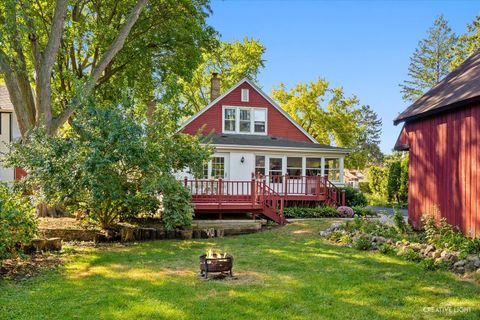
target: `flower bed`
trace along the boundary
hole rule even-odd
[[[480,281],[480,239],[473,239],[464,236],[444,221],[437,223],[431,218],[424,220],[425,229],[419,232],[412,230],[398,213],[390,222],[382,222],[365,218],[356,218],[345,223],[334,223],[326,230],[320,232],[321,236],[337,244],[352,247],[359,250],[377,250],[384,254],[394,254],[407,260],[421,263],[426,270],[450,270],[458,274],[474,275]]]

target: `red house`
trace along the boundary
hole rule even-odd
[[[190,134],[202,133],[205,142],[209,141],[216,151],[205,169],[203,179],[196,179],[186,171],[178,174],[192,193],[196,214],[212,212],[252,213],[253,217],[260,214],[279,223],[284,223],[283,210],[284,205],[316,202],[337,205],[342,205],[342,194],[337,187],[343,185],[343,164],[347,149],[320,144],[259,88],[251,80],[243,79],[220,96],[220,79],[214,73],[211,85],[211,103],[183,124],[180,131]]]
[[[408,202],[409,220],[415,227],[419,227],[422,215],[433,214],[438,218],[445,217],[450,224],[457,226],[466,234],[472,236],[480,236],[480,52],[477,52],[393,120],[395,124],[405,122],[395,146],[395,150],[408,150],[410,155],[409,172],[409,189]]]

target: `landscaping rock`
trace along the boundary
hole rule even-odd
[[[47,240],[45,239],[39,238],[35,238],[37,239],[32,239],[31,243],[34,250],[37,252],[45,251],[46,249],[47,244]]]
[[[384,243],[386,242],[386,238],[385,238],[381,236],[375,236],[372,238],[372,242],[374,242],[378,244]]]
[[[437,250],[433,252],[432,257],[436,259],[441,257],[442,252],[441,250]]]
[[[467,262],[471,263],[476,269],[479,268],[480,268],[480,257],[476,255],[470,255],[466,257]]]
[[[342,224],[340,223],[333,223],[328,229],[328,230],[333,231],[339,230],[342,226]]]
[[[435,247],[432,245],[427,245],[424,250],[424,255],[428,255],[433,252],[435,251]]]
[[[322,230],[324,231],[320,231],[319,234],[321,237],[325,237],[326,238],[330,236],[332,232],[328,230]]]
[[[46,250],[51,251],[61,251],[62,249],[62,239],[60,238],[49,238],[48,240],[47,238],[46,249]]]

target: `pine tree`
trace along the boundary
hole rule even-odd
[[[408,70],[408,75],[409,79],[400,84],[402,97],[406,101],[412,102],[418,99],[422,95],[446,76],[450,71],[450,66],[453,59],[452,48],[457,44],[457,37],[452,31],[448,23],[441,14],[434,22],[433,26],[429,29],[427,37],[419,42],[418,46],[410,59],[410,64]]]
[[[470,24],[467,25],[467,32],[459,37],[453,51],[454,58],[451,62],[451,71],[457,67],[471,55],[476,52],[480,49],[480,16],[476,16],[475,20]]]

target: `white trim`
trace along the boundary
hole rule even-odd
[[[211,102],[203,109],[183,123],[180,127],[178,131],[180,131],[197,118],[237,88],[242,84],[246,82],[253,88],[263,97],[276,109],[283,115],[293,124],[306,136],[314,143],[319,143],[304,129],[286,112],[279,106],[266,94],[255,84],[247,78],[244,78],[237,83],[224,93],[217,98]]]
[[[301,151],[313,153],[318,153],[339,154],[347,154],[352,151],[349,149],[340,150],[336,149],[332,150],[333,149],[315,148],[308,148],[286,147],[269,146],[247,145],[238,145],[216,144],[209,144],[217,149],[246,150],[253,150],[257,152],[259,149],[264,150],[278,150],[279,152],[286,151]]]

